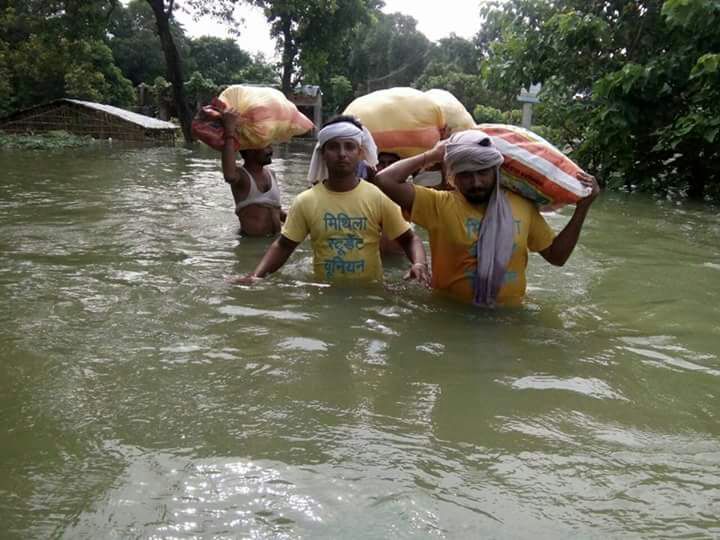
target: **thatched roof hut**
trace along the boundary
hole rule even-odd
[[[39,133],[57,130],[63,130],[78,135],[87,135],[101,139],[111,138],[115,140],[139,142],[174,142],[178,127],[172,123],[135,113],[113,106],[66,98],[62,98],[51,102],[16,112],[0,119],[0,130],[10,133]]]

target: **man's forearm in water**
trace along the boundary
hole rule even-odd
[[[412,230],[408,230],[394,240],[401,245],[412,265],[410,269],[403,279],[413,279],[419,282],[426,287],[430,287],[431,280],[427,264],[425,249],[419,236],[415,234]]]
[[[396,238],[396,240],[403,249],[411,264],[418,264],[427,265],[426,254],[421,239],[409,229],[408,231]]]
[[[283,266],[298,244],[281,235],[274,241],[264,256],[251,276],[262,278],[276,271]]]

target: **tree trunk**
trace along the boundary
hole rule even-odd
[[[173,88],[174,100],[185,141],[189,143],[194,141],[191,130],[192,113],[185,97],[183,82],[182,63],[170,31],[170,18],[172,14],[173,4],[171,0],[167,9],[164,8],[164,0],[147,0],[154,12],[158,31],[165,58],[168,76]]]
[[[283,16],[282,21],[283,48],[282,63],[282,91],[287,97],[292,91],[292,81],[293,66],[296,50],[292,34],[291,26],[292,22],[290,16]]]

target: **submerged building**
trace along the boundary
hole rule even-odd
[[[19,111],[0,119],[0,130],[9,133],[41,133],[60,130],[82,136],[89,136],[99,139],[111,138],[120,141],[166,143],[174,143],[179,127],[172,123],[132,112],[121,108],[103,104],[67,98],[62,98],[44,104]]]

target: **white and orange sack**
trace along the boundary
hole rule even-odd
[[[447,129],[446,136],[452,135],[456,132],[474,128],[475,122],[472,116],[458,99],[451,92],[441,89],[431,89],[424,92],[429,97],[442,109],[445,119]]]
[[[281,92],[273,88],[236,85],[232,85],[222,92],[208,107],[204,107],[193,121],[192,128],[196,137],[217,150],[222,150],[224,143],[224,132],[221,119],[222,111],[230,107],[236,110],[240,118],[234,137],[236,150],[256,148],[263,148],[273,143],[284,142],[295,136],[300,135],[314,128],[314,124]]]
[[[481,124],[475,127],[490,136],[494,144],[503,155],[505,160],[501,168],[501,181],[504,186],[541,206],[557,208],[567,204],[573,204],[590,193],[590,189],[582,185],[575,175],[583,170],[558,149],[539,135],[518,126],[498,124]]]
[[[432,148],[440,139],[444,132],[446,123],[442,108],[429,96],[422,92],[413,88],[397,87],[373,92],[355,99],[342,113],[357,117],[372,134],[379,152],[394,153],[404,158],[414,156]]]

